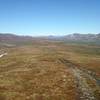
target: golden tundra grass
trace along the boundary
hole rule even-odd
[[[5,57],[0,58],[0,100],[78,100],[78,96],[77,87],[74,80],[75,80],[75,77],[69,69],[70,68],[66,66],[59,61],[59,58],[64,58],[69,60],[73,62],[83,66],[87,69],[90,69],[94,71],[99,75],[100,71],[100,55],[96,54],[89,54],[89,52],[95,52],[93,51],[89,51],[85,52],[81,51],[83,50],[80,46],[60,44],[58,43],[48,43],[44,45],[31,45],[16,47],[7,49],[6,52],[8,52],[8,55],[4,56]],[[84,47],[83,45],[84,50],[92,50],[90,49],[94,47]],[[96,94],[98,99],[99,97],[99,89],[95,95],[96,97]]]

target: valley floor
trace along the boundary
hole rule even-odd
[[[10,48],[8,48],[4,51],[8,53],[4,55],[0,54],[0,100],[100,100],[100,55],[96,53],[96,49],[100,49],[99,47],[87,46],[82,46],[65,44],[53,43],[50,42],[49,44],[34,45],[20,46]]]

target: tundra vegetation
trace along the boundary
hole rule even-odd
[[[44,37],[40,37],[32,39],[33,38],[27,37],[29,38],[23,41],[22,42],[23,38],[19,39],[19,41],[15,41],[15,39],[6,41],[8,40],[7,39],[0,41],[0,55],[4,54],[5,55],[0,57],[0,100],[100,100],[100,47],[97,43],[82,42],[79,40],[81,42],[65,41],[66,40],[49,39]]]

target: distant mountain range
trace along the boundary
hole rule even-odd
[[[70,34],[63,36],[48,36],[48,39],[59,39],[72,40],[91,40],[100,39],[100,33],[98,34],[84,34],[76,33],[72,33],[74,34]]]
[[[27,40],[31,40],[34,39],[30,36],[21,36],[13,34],[6,33],[4,34],[0,33],[0,41],[18,41]]]
[[[69,35],[65,36],[65,39],[76,40],[81,40],[90,41],[93,40],[91,41],[96,40],[100,40],[100,34],[83,34],[76,33]]]
[[[100,44],[100,33],[98,34],[82,34],[76,33],[63,36],[49,36],[39,37],[25,36],[21,36],[13,34],[5,33],[6,34],[0,33],[0,43],[3,43],[10,44],[8,43],[13,44],[11,43],[15,44],[13,43],[17,44],[21,43],[34,42],[32,41],[37,39],[38,41],[39,39],[46,40],[52,40],[59,41],[70,42],[68,41],[75,42],[87,42],[85,43],[90,42],[92,42],[90,43],[94,42],[98,44]]]
[[[33,41],[33,38],[30,36],[21,36],[13,34],[6,33],[4,34],[0,33],[0,45],[11,46],[16,45],[25,44]]]

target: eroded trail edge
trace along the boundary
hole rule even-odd
[[[81,100],[100,100],[98,99],[100,98],[95,96],[95,91],[97,91],[96,95],[100,95],[100,91],[96,89],[98,89],[98,86],[100,88],[98,83],[97,82],[97,81],[94,77],[89,74],[88,75],[88,71],[87,73],[85,69],[85,71],[77,67],[79,66],[63,58],[60,59],[59,59],[61,63],[62,63],[66,66],[68,67],[71,72],[75,77],[75,81],[77,89],[78,99]],[[87,82],[91,81],[93,83],[90,84]]]

